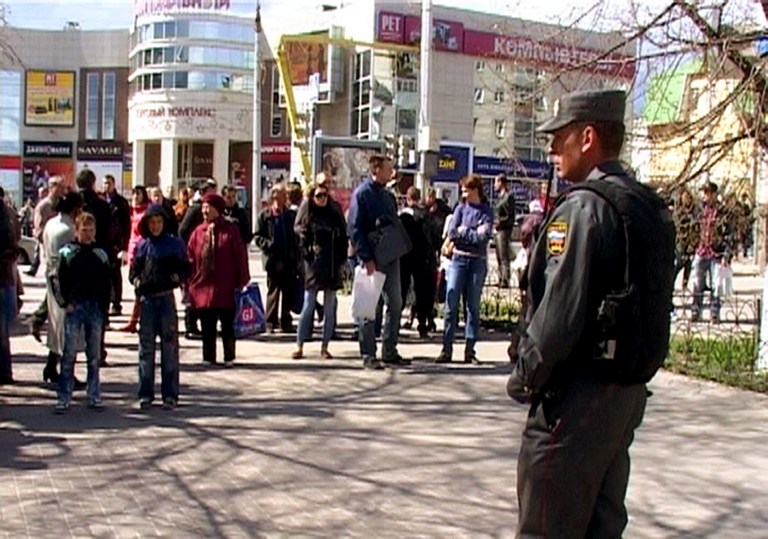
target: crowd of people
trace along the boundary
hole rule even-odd
[[[421,339],[437,334],[437,304],[444,304],[442,347],[436,363],[451,362],[459,317],[463,315],[465,326],[464,362],[478,363],[475,347],[478,338],[481,295],[488,271],[488,244],[495,241],[500,287],[510,286],[513,268],[525,300],[527,257],[548,202],[534,199],[521,229],[522,248],[513,262],[512,230],[515,226],[515,198],[504,174],[495,178],[496,203],[491,207],[481,178],[469,175],[461,183],[461,199],[453,209],[431,189],[423,199],[420,190],[410,186],[401,202],[391,188],[394,171],[390,159],[377,154],[370,159],[370,177],[354,191],[347,214],[334,197],[334,177],[323,171],[305,190],[298,184],[276,184],[253,228],[245,209],[237,205],[236,188],[208,179],[171,197],[157,187],[134,186],[129,201],[118,192],[114,177],[106,175],[99,193],[93,171],[79,172],[72,190],[60,176],[52,176],[41,186],[38,204],[25,204],[17,214],[4,204],[5,235],[0,268],[0,305],[4,314],[0,334],[3,359],[0,382],[12,383],[8,324],[20,307],[22,290],[14,255],[22,231],[38,240],[38,250],[26,274],[36,275],[43,266],[47,296],[30,317],[31,334],[40,342],[46,325],[47,360],[41,377],[58,390],[58,411],[67,411],[73,390],[85,389],[92,408],[101,408],[98,370],[108,364],[104,335],[110,318],[123,314],[123,267],[127,269],[134,292],[126,324],[114,329],[139,335],[139,405],[146,410],[154,401],[155,354],[158,338],[162,376],[161,401],[166,408],[173,408],[179,399],[179,332],[174,289],[182,290],[185,338],[202,340],[202,361],[217,364],[217,337],[221,336],[224,367],[235,362],[235,291],[249,283],[247,249],[251,241],[260,249],[267,278],[265,318],[267,332],[296,333],[295,360],[303,359],[316,321],[322,324],[320,358],[333,358],[329,343],[336,337],[337,294],[358,264],[369,274],[378,271],[386,277],[375,318],[354,321],[364,368],[375,369],[411,363],[397,352],[404,305],[411,304],[405,326],[415,325]],[[754,219],[748,200],[728,195],[719,203],[716,185],[708,182],[698,203],[690,190],[681,189],[672,206],[677,230],[676,274],[682,272],[684,289],[693,275],[693,321],[700,320],[705,290],[710,292],[711,320],[719,321],[720,296],[729,292],[723,282],[734,255],[751,250]],[[80,382],[72,372],[76,352],[85,351],[88,378]],[[390,257],[385,252],[391,234],[403,236],[408,247]],[[376,339],[381,337],[382,351],[377,352]]]

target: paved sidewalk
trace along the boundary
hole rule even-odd
[[[506,398],[506,338],[492,334],[477,347],[480,358],[489,362],[480,366],[439,366],[418,359],[411,368],[378,372],[362,371],[353,341],[332,342],[333,361],[319,360],[319,343],[307,344],[308,360],[292,361],[293,337],[278,335],[238,343],[238,361],[234,370],[210,369],[200,366],[200,343],[182,340],[182,401],[177,411],[138,412],[135,405],[137,337],[109,331],[110,367],[102,372],[105,412],[91,412],[81,399],[67,416],[53,415],[54,395],[40,384],[45,349],[26,334],[12,338],[17,386],[0,387],[0,536],[13,537],[511,537],[516,523],[515,479],[517,450],[527,410]],[[768,452],[768,397],[661,373],[651,386],[654,392],[633,448],[633,469],[628,500],[630,523],[625,535],[632,538],[715,537],[763,538],[768,517]],[[440,351],[438,342],[422,343],[407,331],[400,352],[407,357],[434,357]],[[31,312],[42,293],[42,279],[29,280],[24,312]],[[342,338],[351,334],[346,299],[339,308]]]

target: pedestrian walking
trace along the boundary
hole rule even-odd
[[[691,273],[693,261],[700,238],[698,209],[691,193],[687,187],[682,187],[674,204],[673,214],[676,228],[676,256],[675,273],[676,277],[682,270],[682,290],[686,291]]]
[[[188,245],[188,254],[191,264],[188,291],[193,308],[199,313],[202,329],[203,353],[203,361],[210,365],[216,364],[216,349],[217,323],[221,323],[221,334],[224,350],[224,366],[231,366],[235,358],[235,336],[234,329],[235,307],[235,291],[244,287],[250,279],[247,259],[237,227],[223,218],[223,213],[226,206],[223,197],[209,192],[203,199],[202,209],[204,220],[193,232]]]
[[[493,212],[490,207],[483,189],[482,179],[477,176],[467,176],[461,182],[462,200],[455,209],[449,226],[448,237],[451,243],[451,261],[446,274],[447,282],[442,349],[435,363],[448,363],[452,361],[453,347],[458,319],[458,309],[461,296],[465,293],[465,307],[466,315],[464,363],[478,363],[475,348],[479,332],[479,311],[481,295],[488,269],[487,258],[488,245],[493,233]]]
[[[52,278],[52,293],[58,306],[65,311],[63,353],[61,363],[61,372],[58,385],[58,399],[55,409],[58,414],[69,410],[74,384],[74,364],[79,345],[80,334],[84,332],[87,373],[86,390],[89,408],[100,410],[104,407],[101,399],[99,371],[102,355],[103,338],[103,325],[106,320],[111,290],[110,263],[108,255],[96,242],[96,219],[91,213],[81,212],[76,219],[76,241],[64,245],[59,251],[58,267]]]
[[[304,282],[304,297],[297,335],[297,349],[292,356],[296,360],[304,357],[303,345],[309,338],[311,332],[315,309],[316,299],[319,292],[323,292],[324,309],[321,354],[322,359],[332,359],[328,346],[335,328],[337,307],[336,293],[343,285],[343,270],[347,256],[348,239],[345,220],[329,202],[330,194],[326,185],[313,184],[309,190],[307,211],[302,213],[302,218],[295,223],[295,231],[299,239],[299,244],[302,255]]]
[[[702,316],[704,293],[708,288],[710,292],[710,321],[718,324],[721,304],[716,284],[719,260],[725,250],[724,223],[726,215],[717,200],[718,185],[713,182],[707,182],[701,189],[703,198],[699,212],[699,238],[693,262],[694,283],[692,311],[691,322],[699,322]]]
[[[175,409],[179,398],[179,352],[178,323],[174,290],[187,280],[189,273],[189,263],[184,243],[181,239],[168,233],[165,223],[167,216],[162,205],[151,205],[145,213],[139,226],[142,237],[136,248],[129,274],[130,280],[135,286],[140,305],[139,344],[139,386],[138,393],[140,409],[151,408],[155,395],[155,361],[156,339],[160,340],[161,370],[161,394],[163,405],[166,409]]]
[[[518,459],[517,488],[519,512],[518,537],[621,537],[628,520],[624,501],[629,475],[629,446],[643,417],[647,395],[645,386],[666,357],[669,345],[669,327],[674,277],[674,221],[665,203],[651,189],[638,183],[618,160],[624,138],[625,92],[615,90],[567,94],[561,98],[554,117],[542,125],[539,130],[552,135],[549,152],[558,176],[574,185],[559,198],[542,225],[541,234],[532,249],[529,272],[531,304],[513,372],[506,387],[509,396],[530,406]]]

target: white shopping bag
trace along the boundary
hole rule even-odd
[[[716,286],[717,295],[722,298],[730,298],[733,294],[733,270],[730,264],[722,263],[717,265],[716,278],[717,288]]]
[[[351,315],[355,320],[374,320],[376,316],[376,310],[386,279],[386,275],[376,270],[372,275],[368,275],[366,269],[362,266],[357,266],[355,269],[352,292]]]

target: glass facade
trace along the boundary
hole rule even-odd
[[[99,117],[99,73],[88,73],[86,79],[86,124],[85,135],[86,139],[91,140],[98,139]]]
[[[131,56],[132,78],[132,93],[174,89],[231,91],[248,93],[253,91],[253,75],[254,61],[253,44],[255,35],[251,21],[208,21],[191,18],[179,18],[171,21],[155,22],[138,26],[133,35],[134,51]]]
[[[22,117],[22,71],[0,70],[0,154],[7,155],[21,155],[20,133]]]
[[[215,41],[220,42],[253,43],[254,37],[254,31],[252,23],[235,23],[215,21],[185,20],[176,20],[147,24],[137,27],[134,37],[134,46],[147,42],[183,38]]]
[[[105,73],[103,83],[102,122],[102,139],[109,140],[114,140],[115,136],[115,73]]]

